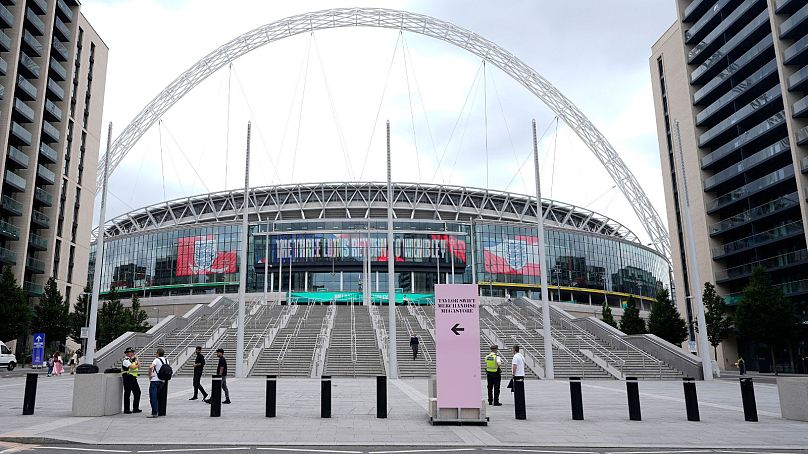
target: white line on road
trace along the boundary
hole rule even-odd
[[[521,449],[516,449],[510,448],[506,449],[502,448],[485,448],[484,451],[514,452],[546,453],[551,454],[599,454],[594,451],[572,451],[550,450]]]
[[[138,453],[157,453],[180,452],[187,452],[210,451],[227,451],[244,450],[248,450],[252,448],[246,447],[230,447],[228,448],[190,448],[174,449],[152,450],[139,450]]]
[[[324,453],[328,453],[351,454],[362,454],[362,451],[351,451],[329,450],[306,449],[286,448],[257,447],[256,446],[256,450],[282,451],[287,452],[301,452]]]
[[[477,448],[456,448],[452,449],[430,449],[408,450],[382,451],[369,451],[369,454],[389,454],[412,453],[422,453],[445,452],[475,451]]]
[[[69,447],[47,446],[40,446],[33,449],[49,449],[56,450],[79,451],[93,452],[116,453],[130,453],[133,451],[125,450],[116,450],[96,448],[85,448]]]
[[[674,454],[697,453],[708,453],[713,452],[710,450],[659,450],[655,451],[609,451],[604,454]]]

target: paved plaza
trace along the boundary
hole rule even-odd
[[[73,377],[40,377],[36,411],[34,416],[22,416],[24,377],[0,379],[0,440],[7,442],[63,442],[129,446],[155,445],[258,446],[368,446],[531,447],[657,447],[775,450],[808,448],[808,423],[780,419],[777,389],[771,384],[758,384],[755,388],[760,422],[744,422],[738,382],[698,383],[701,422],[687,422],[681,382],[640,382],[643,421],[629,421],[624,381],[585,381],[583,388],[586,421],[571,420],[568,382],[562,381],[528,381],[526,387],[528,420],[515,421],[512,398],[503,381],[503,406],[489,408],[489,426],[430,426],[426,412],[428,380],[422,379],[390,380],[388,392],[389,418],[376,419],[374,379],[333,379],[332,419],[320,419],[320,381],[315,379],[278,379],[278,418],[265,418],[265,380],[254,378],[228,381],[233,405],[223,405],[221,418],[209,418],[209,406],[200,401],[188,401],[192,393],[190,377],[178,377],[170,382],[167,418],[146,419],[149,408],[145,391],[141,401],[142,414],[84,418],[70,416]],[[141,389],[147,390],[147,380],[140,378]]]

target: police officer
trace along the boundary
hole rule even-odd
[[[502,405],[499,400],[500,394],[501,372],[501,366],[503,362],[502,358],[498,353],[498,345],[491,345],[491,351],[485,358],[487,382],[488,404],[495,406],[500,406]]]
[[[128,346],[125,351],[125,357],[122,362],[122,374],[124,393],[124,413],[129,414],[142,412],[139,408],[141,392],[137,379],[139,370],[139,361],[135,355],[135,350]],[[131,411],[130,410],[130,395],[132,396]]]

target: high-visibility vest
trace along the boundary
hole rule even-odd
[[[123,372],[123,374],[128,374],[133,376],[136,378],[138,377],[139,369],[139,363],[137,359],[133,357],[130,361],[135,367],[134,369],[130,368]]]
[[[499,367],[497,363],[497,354],[492,352],[485,357],[486,367],[486,372],[490,372],[494,373],[499,371]]]

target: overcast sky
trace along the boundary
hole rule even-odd
[[[556,128],[553,112],[514,80],[489,64],[483,67],[479,58],[438,40],[392,30],[351,28],[323,31],[282,40],[254,51],[209,77],[165,114],[162,125],[147,132],[111,176],[108,217],[165,200],[243,186],[247,120],[253,123],[251,186],[324,181],[382,181],[386,178],[384,121],[392,122],[393,179],[397,181],[457,184],[534,194],[530,121],[535,118],[541,136],[542,196],[593,209],[626,225],[645,240],[647,236],[628,203],[595,157],[563,123]],[[188,67],[225,42],[254,28],[296,14],[336,7],[377,6],[425,14],[465,27],[509,50],[546,78],[579,107],[612,144],[640,182],[664,221],[664,208],[648,61],[651,46],[676,18],[673,0],[582,0],[566,2],[552,0],[465,1],[381,1],[359,4],[340,1],[82,0],[82,10],[110,48],[103,123],[114,122],[113,136],[119,133],[151,99]]]

